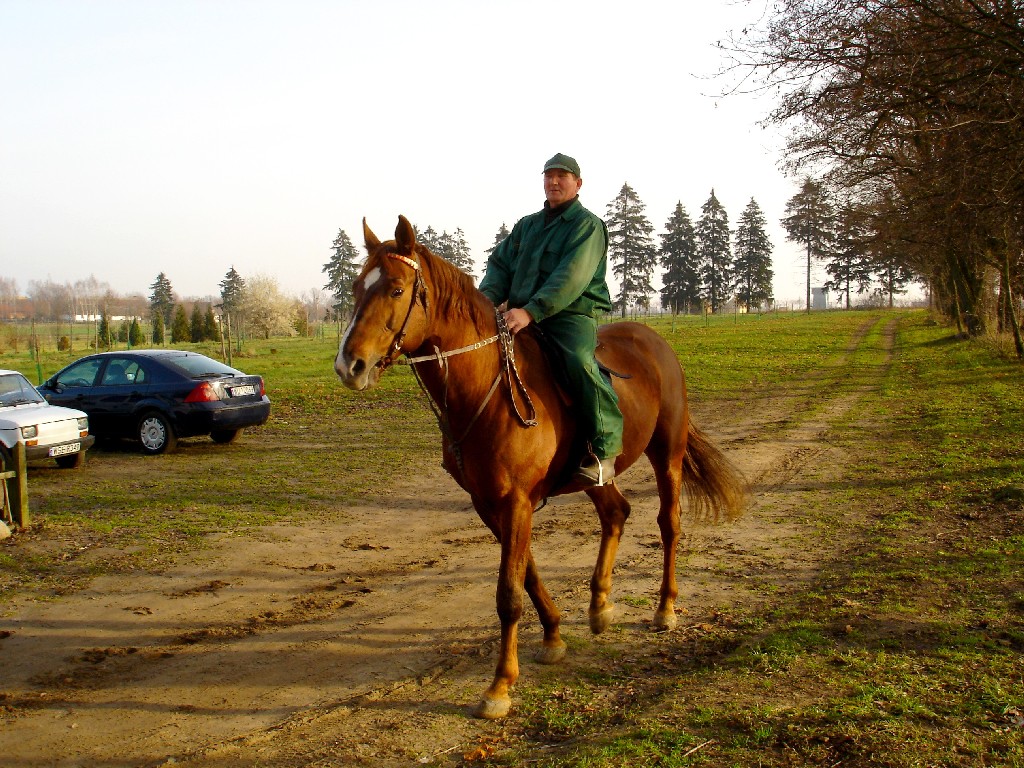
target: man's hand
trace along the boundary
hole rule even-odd
[[[532,316],[525,310],[521,308],[515,308],[504,312],[503,316],[510,332],[514,335],[527,326],[532,322]]]

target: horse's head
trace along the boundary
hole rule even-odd
[[[404,216],[400,216],[393,241],[381,242],[363,220],[364,240],[368,255],[365,265],[353,285],[354,309],[353,318],[340,344],[334,367],[342,382],[353,390],[364,390],[373,387],[382,373],[405,348],[414,349],[421,343],[425,323],[426,291],[421,270],[421,256],[417,252],[415,234],[411,224]]]

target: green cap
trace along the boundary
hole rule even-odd
[[[546,162],[544,166],[545,172],[551,169],[561,169],[569,172],[577,177],[581,176],[579,166],[575,159],[559,152]]]

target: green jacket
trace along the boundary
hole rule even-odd
[[[506,300],[510,308],[523,307],[537,322],[564,311],[594,317],[612,308],[606,276],[608,237],[606,225],[600,218],[582,206],[577,198],[549,224],[545,224],[545,210],[531,214],[518,221],[509,236],[498,245],[490,255],[480,289],[496,306]]]

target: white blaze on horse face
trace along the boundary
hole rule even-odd
[[[335,361],[335,370],[342,381],[349,385],[353,383],[365,385],[365,377],[359,377],[353,370],[353,363],[344,353],[347,343],[357,324],[354,317],[340,342],[338,351]],[[363,279],[363,286],[364,292],[370,290],[381,278],[383,273],[380,267],[374,267]]]
[[[380,267],[376,267],[369,272],[368,272],[363,281],[364,290],[369,291],[380,279],[382,275],[382,271]]]

